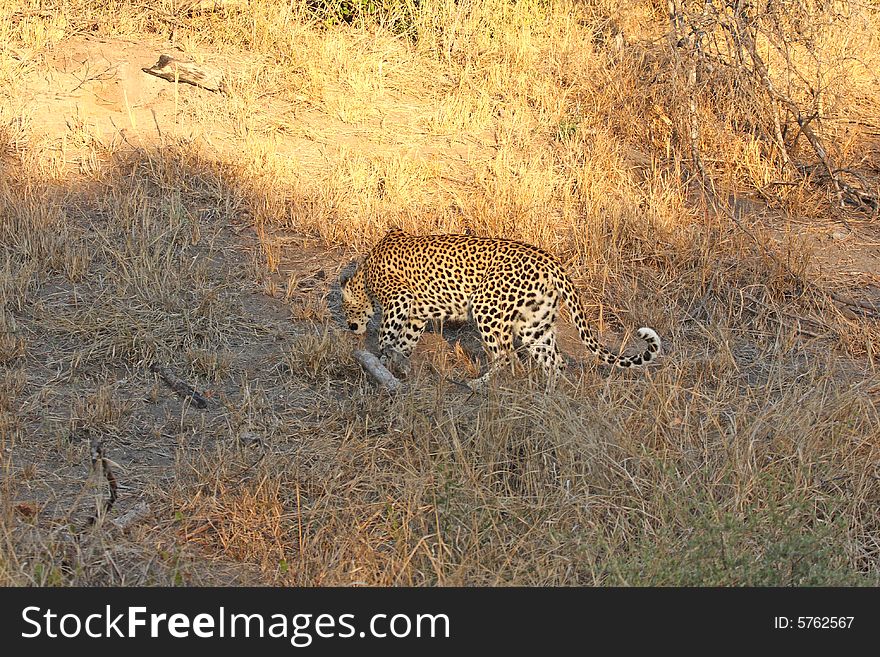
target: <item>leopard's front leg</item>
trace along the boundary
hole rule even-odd
[[[391,363],[402,372],[409,373],[409,367],[408,360],[426,325],[426,320],[412,317],[413,297],[408,291],[402,291],[395,296],[383,310],[383,318],[379,333],[379,341],[380,361],[387,366]]]

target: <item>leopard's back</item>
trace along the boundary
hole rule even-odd
[[[376,298],[384,303],[389,283],[404,283],[417,299],[438,303],[447,300],[470,300],[479,289],[503,283],[503,287],[510,288],[521,286],[529,288],[536,274],[549,280],[550,270],[559,271],[559,265],[551,255],[537,247],[512,240],[455,234],[417,236],[394,230],[378,243],[365,260],[366,284]]]

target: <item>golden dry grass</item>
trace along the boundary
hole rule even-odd
[[[246,10],[180,11],[171,3],[0,1],[0,448],[2,452],[0,584],[293,584],[298,585],[847,584],[878,583],[880,473],[876,313],[836,305],[829,291],[877,303],[877,221],[861,211],[839,210],[804,141],[794,151],[809,167],[801,178],[784,169],[766,134],[766,106],[734,71],[703,72],[695,92],[702,158],[731,217],[711,211],[689,173],[687,95],[669,45],[666,3],[470,0],[392,4],[399,14],[327,26],[302,2],[252,1]],[[527,240],[555,252],[576,279],[608,344],[616,344],[636,326],[653,326],[664,338],[665,356],[646,371],[616,373],[597,367],[566,329],[567,381],[552,393],[527,380],[501,379],[482,397],[454,383],[473,375],[481,359],[472,332],[428,334],[416,354],[408,391],[390,400],[377,391],[350,356],[354,341],[337,323],[337,274],[392,224],[417,233],[470,231]],[[846,2],[835,13],[811,4],[808,47],[793,43],[789,58],[807,77],[786,87],[805,108],[821,102],[821,134],[837,164],[878,185],[880,18],[875,7]],[[226,71],[225,95],[144,78],[139,69],[173,48]],[[92,527],[86,521],[106,493],[89,465],[89,439],[102,439],[121,483],[118,507]],[[148,370],[158,359],[210,397],[206,411],[185,404]],[[152,515],[123,531],[108,521],[145,499]],[[761,43],[779,85],[789,70],[771,44]]]

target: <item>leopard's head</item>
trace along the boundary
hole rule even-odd
[[[374,313],[374,307],[366,288],[363,266],[360,266],[356,272],[349,278],[340,280],[342,299],[342,309],[348,328],[358,335],[366,332],[368,322]]]

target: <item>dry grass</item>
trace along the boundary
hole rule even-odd
[[[880,460],[876,313],[839,307],[826,290],[877,302],[876,221],[855,210],[840,212],[808,149],[798,147],[808,175],[793,178],[766,137],[766,108],[741,78],[720,67],[697,81],[703,162],[739,225],[708,210],[689,171],[686,94],[667,40],[666,3],[472,0],[399,3],[400,14],[326,26],[300,2],[252,1],[250,9],[172,14],[174,3],[0,1],[0,492],[0,584],[570,585],[575,584],[878,584]],[[655,368],[624,373],[598,368],[566,331],[567,381],[550,394],[528,380],[500,379],[485,396],[472,395],[454,382],[472,376],[481,359],[472,332],[427,334],[416,354],[408,391],[390,400],[377,392],[350,357],[353,339],[336,324],[337,277],[344,265],[395,224],[416,233],[465,231],[518,238],[546,247],[567,263],[609,344],[642,324],[659,330],[667,351]],[[811,84],[792,79],[769,43],[762,43],[776,79],[806,106],[821,103],[821,132],[837,164],[878,185],[880,17],[872,7],[843,2],[836,15],[814,5],[808,47],[793,43],[789,59]],[[225,69],[226,95],[139,78],[169,42],[190,57]],[[120,482],[119,506],[91,528],[86,523],[105,493],[89,462],[89,437],[102,439]],[[183,402],[148,370],[154,360],[165,363],[209,397],[206,411]],[[122,531],[109,521],[143,499],[152,515]]]

